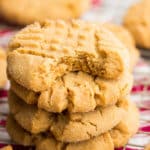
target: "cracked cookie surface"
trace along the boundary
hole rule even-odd
[[[31,90],[29,90],[18,84],[13,80],[11,78],[11,89],[14,93],[28,104],[37,104],[38,107],[50,112],[61,112],[67,109],[70,112],[86,112],[94,110],[97,106],[107,106],[115,104],[118,100],[126,96],[130,92],[132,85],[132,76],[130,73],[126,73],[122,75],[119,79],[113,80],[109,80],[97,78],[94,79],[93,77],[85,73],[81,72],[71,73],[65,74],[62,78],[58,78],[52,85],[48,90],[41,92],[35,92]]]
[[[129,54],[128,52],[121,42],[116,38],[107,30],[103,27],[98,26],[100,25],[77,20],[74,20],[67,22],[60,20],[55,21],[47,21],[42,24],[36,23],[28,26],[22,30],[14,37],[10,43],[10,49],[11,51],[8,56],[8,72],[11,77],[19,84],[29,89],[37,92],[47,90],[56,79],[71,71],[82,71],[91,74],[92,76],[96,76],[107,79],[115,79],[120,77],[125,71],[129,70],[130,65]]]
[[[53,116],[52,114],[47,112],[40,109],[37,109],[36,106],[32,105],[28,105],[22,101],[11,91],[9,91],[8,101],[9,103],[10,111],[14,116],[14,117],[21,126],[28,131],[33,132],[31,133],[35,134],[48,130],[53,121]]]
[[[52,133],[57,140],[65,142],[75,142],[80,141],[87,140],[95,136],[97,136],[111,129],[117,125],[121,120],[125,113],[124,109],[120,108],[116,106],[111,106],[104,108],[97,108],[94,111],[85,113],[69,113],[65,112],[61,114],[54,114],[41,110],[37,108],[33,105],[27,105],[11,92],[9,96],[9,99],[10,111],[14,116],[14,117],[21,126],[25,129],[33,134],[44,132],[48,131]]]
[[[80,16],[86,11],[87,11],[90,6],[90,0],[76,0],[78,1],[70,0],[59,0],[55,1],[47,0],[38,0],[38,2],[35,0],[21,0],[23,1],[17,0],[1,0],[0,3],[0,15],[8,22],[21,25],[25,25],[30,24],[36,21],[42,22],[46,19],[67,19],[76,18]]]
[[[119,148],[126,144],[127,144],[129,138],[130,138],[138,131],[139,125],[139,113],[138,109],[134,103],[132,101],[128,100],[123,100],[125,101],[121,101],[120,104],[118,104],[119,107],[123,107],[125,109],[126,113],[126,115],[125,115],[123,120],[114,128],[110,132],[110,134],[113,140],[114,144],[116,148]]]
[[[12,139],[19,144],[27,146],[34,145],[36,145],[36,150],[49,150],[50,148],[54,150],[91,150],[89,149],[96,150],[114,150],[114,145],[110,135],[108,132],[92,139],[86,141],[75,143],[65,143],[59,142],[54,138],[50,135],[49,137],[42,137],[42,135],[32,135],[28,132],[22,129],[13,118],[14,117],[10,116],[8,118],[7,125],[7,129]]]
[[[22,128],[18,124],[13,118],[12,115],[8,117],[7,125],[7,129],[9,134],[14,141],[20,144],[25,145],[36,145],[37,150],[49,150],[50,147],[53,147],[54,150],[80,150],[91,150],[89,149],[96,150],[113,150],[119,146],[122,147],[128,141],[130,137],[134,135],[137,130],[138,126],[139,118],[137,109],[135,105],[127,100],[128,101],[123,101],[119,104],[118,105],[124,108],[127,112],[125,117],[116,127],[109,131],[96,137],[90,139],[85,141],[73,143],[67,143],[59,142],[50,134],[51,135],[45,134],[35,134],[33,135],[26,131]]]

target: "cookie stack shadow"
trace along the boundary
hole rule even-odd
[[[75,20],[68,22],[59,20],[57,21],[47,21],[43,24],[36,23],[27,27],[19,32],[12,40],[10,44],[10,52],[8,55],[8,66],[7,70],[11,85],[9,93],[9,100],[10,114],[7,123],[7,129],[12,140],[19,144],[26,146],[36,146],[36,150],[113,150],[126,144],[130,137],[134,135],[138,128],[138,111],[134,103],[130,99],[129,95],[132,87],[132,75],[130,71],[130,63],[128,51],[120,42],[117,38],[103,27],[98,26],[100,25]]]

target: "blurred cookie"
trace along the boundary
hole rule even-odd
[[[144,150],[150,150],[150,143],[146,145]]]
[[[90,0],[76,0],[78,1],[72,0],[59,0],[55,1],[49,0],[37,0],[39,1],[33,0],[8,0],[0,0],[0,16],[6,20],[7,21],[11,23],[22,25],[25,25],[30,24],[36,21],[42,22],[47,19],[67,19],[76,18],[80,16],[86,11],[89,9],[90,5]]]
[[[114,24],[107,23],[103,25],[105,26],[103,27],[106,27],[108,29],[118,37],[121,41],[127,48],[128,50],[129,48],[130,60],[131,66],[131,70],[133,70],[133,69],[136,64],[138,60],[140,55],[139,51],[136,47],[134,39],[130,32],[124,27],[123,26]]]
[[[150,4],[149,0],[142,0],[130,7],[125,16],[124,21],[124,25],[126,26],[133,36],[136,42],[137,46],[142,48],[149,49],[150,49],[150,34],[149,30],[150,30],[149,16],[150,12],[149,13],[150,8]]]
[[[86,140],[90,139],[95,136],[97,136],[111,129],[119,123],[124,115],[124,109],[120,108],[116,106],[111,106],[104,108],[98,108],[95,110],[91,112],[83,113],[73,113],[53,114],[44,111],[36,108],[34,105],[27,105],[11,92],[10,91],[9,97],[9,101],[10,111],[14,116],[14,117],[18,123],[19,124],[25,129],[33,134],[41,133],[41,132],[50,130],[51,132],[57,140],[65,142],[74,142]]]
[[[94,79],[94,78],[87,74],[82,72],[78,72],[76,73],[69,73],[60,78],[57,79],[48,90],[39,92],[35,92],[27,89],[22,86],[21,86],[11,79],[11,87],[12,91],[28,104],[37,104],[38,107],[50,112],[61,112],[67,109],[71,112],[86,112],[94,110],[97,106],[107,106],[115,104],[118,100],[126,96],[130,91],[132,87],[133,80],[131,75],[130,73],[126,73],[124,74],[119,78],[115,80],[109,80],[98,78],[98,77]]]
[[[6,68],[6,54],[1,48],[0,50],[0,87],[1,89],[4,85],[5,87],[5,85],[7,81]]]
[[[13,150],[11,146],[6,146],[2,148],[0,148],[0,150]]]
[[[120,76],[126,71],[129,70],[130,66],[129,53],[120,41],[116,38],[109,31],[102,27],[99,27],[99,25],[82,21],[73,20],[73,21],[68,22],[62,21],[48,21],[43,24],[36,23],[26,27],[17,34],[12,40],[10,44],[10,49],[11,51],[8,56],[8,74],[19,84],[27,88],[37,92],[40,91],[47,90],[55,80],[57,78],[62,76],[66,73],[73,71],[82,71],[91,74],[92,76],[96,76],[107,79],[116,79]]]

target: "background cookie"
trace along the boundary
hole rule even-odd
[[[130,65],[129,54],[123,44],[108,31],[102,27],[100,29],[99,25],[94,24],[81,21],[74,20],[69,22],[61,21],[48,21],[41,25],[38,23],[29,26],[20,31],[13,39],[10,44],[10,49],[11,51],[8,56],[8,73],[16,82],[25,87],[34,91],[42,91],[48,89],[53,81],[57,78],[70,71],[82,71],[90,74],[94,76],[98,76],[107,79],[116,79],[127,70],[129,70]]]
[[[77,1],[71,0],[59,0],[55,1],[47,0],[38,0],[38,2],[35,0],[10,0],[1,0],[0,3],[0,16],[4,18],[7,21],[16,24],[23,25],[30,24],[36,21],[42,22],[46,19],[67,19],[76,18],[80,16],[86,11],[87,11],[90,5],[90,0],[75,0]]]
[[[124,27],[123,26],[114,24],[107,23],[105,24],[104,25],[104,26],[117,36],[121,41],[127,48],[128,49],[129,49],[130,58],[131,70],[133,70],[133,69],[136,64],[138,60],[140,55],[139,51],[136,47],[135,41],[133,37],[129,31]]]
[[[149,18],[149,14],[150,4],[148,0],[141,0],[141,1],[136,4],[135,4],[128,9],[127,13],[124,18],[124,23],[125,27],[127,27],[129,31],[130,31],[134,38],[136,42],[137,46],[141,47],[142,48],[149,49],[150,47],[150,35],[149,31],[150,27]]]
[[[126,97],[130,91],[132,86],[133,81],[132,76],[130,73],[125,73],[119,78],[115,80],[109,80],[98,78],[98,77],[94,79],[93,77],[88,74],[81,72],[72,73],[68,73],[61,78],[58,78],[47,91],[36,92],[27,89],[22,86],[21,86],[11,79],[11,89],[14,93],[28,104],[37,104],[38,108],[44,109],[45,110],[49,112],[61,112],[65,110],[67,110],[70,112],[85,112],[92,111],[98,106],[107,106],[115,104],[118,100],[124,97]]]

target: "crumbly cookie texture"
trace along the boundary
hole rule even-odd
[[[13,148],[12,147],[8,145],[9,146],[6,146],[0,149],[1,150],[13,150]]]
[[[0,47],[0,88],[4,86],[5,85],[7,81],[6,68],[6,54]]]
[[[136,42],[137,46],[141,47],[142,48],[149,49],[150,47],[150,38],[149,40],[150,35],[149,30],[150,26],[149,19],[149,13],[150,5],[148,0],[142,0],[130,7],[126,14],[124,18],[124,23],[125,27],[127,27],[129,31],[130,31],[134,38]]]
[[[125,109],[126,113],[126,114],[124,118],[114,129],[110,131],[110,134],[113,140],[114,144],[116,148],[123,147],[121,146],[127,144],[129,138],[133,136],[138,130],[139,126],[139,112],[136,106],[133,102],[128,100],[123,100],[125,101],[121,101],[121,103],[117,105],[120,107],[123,107]]]
[[[25,88],[17,83],[13,80],[11,79],[10,81],[11,85],[10,89],[19,97],[23,100],[28,104],[35,104],[39,101],[38,100],[40,93],[36,92],[33,91],[26,88]]]
[[[124,74],[119,78],[115,80],[109,80],[97,78],[94,79],[93,77],[85,73],[81,72],[76,72],[78,73],[69,73],[65,75],[61,78],[57,79],[48,90],[41,92],[35,92],[27,89],[22,86],[21,86],[11,79],[11,90],[23,100],[28,104],[36,104],[39,106],[38,107],[50,112],[61,112],[67,109],[71,112],[88,112],[93,110],[98,106],[106,106],[115,104],[118,100],[126,96],[130,91],[132,86],[132,82],[133,82],[132,76],[129,72]]]
[[[52,114],[40,109],[37,109],[36,106],[32,105],[28,105],[21,100],[11,91],[9,93],[9,103],[10,111],[14,116],[14,117],[21,126],[28,131],[29,131],[34,134],[35,134],[48,130],[51,125],[53,121],[53,116]]]
[[[36,141],[41,138],[41,135],[33,134],[32,135],[28,132],[26,131],[14,120],[12,115],[10,114],[7,119],[7,123],[6,128],[11,138],[17,143],[21,145],[27,146],[31,146],[35,145],[35,141]]]
[[[129,53],[120,41],[111,33],[103,27],[101,27],[97,24],[89,23],[84,21],[74,20],[67,22],[60,20],[55,21],[49,20],[42,24],[36,23],[28,26],[19,32],[12,40],[10,44],[10,49],[11,51],[8,56],[8,72],[11,77],[18,83],[23,86],[36,92],[40,91],[47,90],[56,79],[71,71],[82,71],[91,74],[92,76],[96,76],[107,79],[116,79],[126,71],[129,70],[130,64]]]
[[[26,145],[30,146],[31,145],[36,145],[36,150],[49,150],[50,148],[54,150],[91,150],[89,149],[96,150],[114,150],[114,146],[113,141],[109,133],[108,132],[99,136],[86,141],[75,143],[65,143],[59,142],[52,137],[50,136],[46,138],[40,135],[32,135],[21,128],[13,118],[14,117],[10,116],[8,118],[7,125],[7,129],[9,134],[14,141],[18,143],[26,146]]]
[[[80,141],[87,140],[106,132],[109,130],[110,130],[118,124],[123,117],[125,112],[124,111],[123,109],[115,106],[109,106],[111,107],[103,108],[97,108],[95,111],[86,113],[80,113],[65,115],[60,115],[57,117],[57,121],[54,124],[50,129],[53,134],[58,141],[67,142],[75,142]]]
[[[17,0],[1,0],[0,3],[0,16],[4,18],[7,21],[11,23],[22,25],[25,25],[30,24],[36,21],[42,22],[46,19],[67,19],[76,18],[80,16],[86,11],[89,9],[90,5],[90,0],[76,0],[78,1],[70,0],[59,0],[55,1],[47,0],[38,0],[38,2],[34,0],[21,0],[23,1]]]
[[[51,150],[49,149],[50,147],[54,150],[92,150],[90,149],[95,150],[114,150],[114,145],[111,138],[109,133],[105,133],[99,136],[94,138],[87,141],[79,142],[77,143],[63,144],[59,142],[52,138],[49,138],[41,140],[36,146],[36,150]]]
[[[18,124],[13,118],[12,115],[8,117],[7,125],[7,129],[9,134],[14,141],[20,144],[25,145],[36,145],[36,149],[39,150],[47,150],[51,147],[55,150],[82,150],[91,150],[89,149],[96,150],[115,150],[113,149],[119,146],[122,147],[136,131],[137,131],[139,118],[138,117],[138,112],[136,108],[135,109],[135,104],[133,104],[128,101],[124,102],[123,100],[119,105],[123,105],[122,107],[127,110],[127,111],[125,119],[123,118],[122,122],[118,124],[115,128],[105,133],[98,136],[85,141],[73,143],[66,143],[58,142],[53,136],[46,134],[37,134],[39,135],[33,134],[33,135],[26,131],[22,128]],[[129,110],[129,106],[130,108],[131,106],[130,111]],[[132,117],[135,115],[134,119]]]
[[[83,113],[69,113],[57,114],[57,115],[46,112],[42,110],[37,109],[34,105],[27,105],[11,92],[9,95],[9,101],[10,111],[14,116],[14,117],[18,123],[19,124],[25,129],[33,134],[35,134],[40,133],[44,131],[45,132],[49,129],[50,131],[54,136],[57,140],[65,142],[74,142],[86,140],[99,135],[111,129],[117,125],[121,120],[125,114],[125,110],[116,106],[111,106],[104,108],[98,108],[95,110],[91,112]]]
[[[139,51],[136,47],[135,41],[132,35],[124,26],[114,24],[106,23],[108,24],[104,24],[104,28],[105,27],[117,36],[124,45],[126,46],[129,51],[130,57],[130,61],[131,69],[132,71],[134,67],[137,63],[140,55]]]

